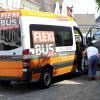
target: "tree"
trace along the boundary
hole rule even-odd
[[[99,11],[100,9],[100,0],[96,0],[97,7],[97,11]]]

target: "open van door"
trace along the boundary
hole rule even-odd
[[[88,32],[86,36],[86,41],[87,47],[90,42],[94,43],[94,44],[99,50],[100,52],[100,26],[96,26],[92,28],[88,31]]]
[[[95,47],[97,47],[99,51],[100,54],[100,26],[95,26],[91,28],[87,33],[85,38],[86,42],[86,47],[90,44],[88,43],[93,43]],[[88,69],[87,58],[86,56],[83,60],[82,67],[83,65],[84,72],[87,72]]]

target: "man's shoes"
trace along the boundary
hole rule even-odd
[[[92,81],[92,78],[89,78],[89,81]]]
[[[89,77],[89,81],[91,81],[95,80],[95,77],[91,77],[90,79]]]
[[[95,77],[92,77],[92,80],[95,80]]]

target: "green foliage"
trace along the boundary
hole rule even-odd
[[[96,0],[97,7],[97,11],[99,11],[100,9],[100,0]]]

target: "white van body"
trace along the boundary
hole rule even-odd
[[[79,31],[78,26],[72,17],[55,14],[44,12],[35,12],[28,10],[12,10],[10,11],[6,11],[0,12],[0,20],[1,18],[0,25],[0,42],[1,46],[0,53],[0,80],[4,82],[1,83],[7,82],[5,83],[10,82],[14,80],[17,81],[28,81],[35,80],[37,81],[42,80],[42,86],[48,87],[50,84],[49,82],[49,85],[44,84],[43,77],[45,75],[50,78],[52,77],[50,76],[56,76],[75,71],[77,69],[76,64],[74,64],[76,57],[76,50],[77,48],[75,34],[79,33],[79,38],[81,37],[80,41],[82,42],[82,37],[80,32]],[[65,37],[67,38],[67,42],[64,41]],[[61,39],[63,40],[61,40],[62,44],[61,45],[60,40]],[[47,76],[47,73],[51,74]],[[56,37],[57,39],[58,42],[56,42]],[[69,36],[70,34],[71,32],[71,37]],[[59,38],[60,35],[62,37],[58,39]],[[57,37],[56,35],[58,35],[58,38]],[[65,35],[68,34],[68,36]]]

